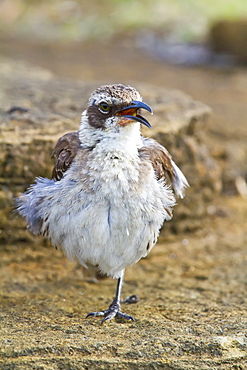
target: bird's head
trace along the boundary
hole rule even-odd
[[[151,129],[150,123],[141,115],[141,109],[144,109],[152,113],[151,107],[142,101],[142,99],[138,91],[132,87],[119,84],[114,84],[112,85],[104,85],[96,89],[91,96],[87,108],[83,113],[82,118],[82,128],[85,129],[89,128],[91,132],[97,131],[98,135],[102,136],[104,132],[119,132],[123,128],[128,127],[139,122]]]

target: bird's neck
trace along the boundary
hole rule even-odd
[[[129,153],[135,155],[140,147],[142,146],[142,142],[140,132],[140,125],[137,121],[124,127],[118,127],[114,129],[96,129],[92,127],[88,124],[86,115],[83,113],[81,123],[79,131],[79,136],[81,143],[82,147],[98,147],[101,151],[108,152],[118,152]]]

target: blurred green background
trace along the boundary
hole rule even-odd
[[[0,30],[7,33],[11,32],[22,36],[53,40],[88,40],[98,38],[104,39],[125,31],[141,29],[150,29],[166,33],[174,40],[204,40],[211,24],[220,19],[236,19],[247,15],[247,0],[124,0],[95,0],[91,1],[83,0],[79,1],[39,0],[0,0]]]

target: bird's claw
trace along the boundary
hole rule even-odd
[[[122,319],[135,321],[135,319],[131,316],[127,314],[123,313],[119,311],[115,312],[116,311],[106,310],[104,311],[98,311],[89,313],[86,317],[87,318],[91,316],[93,317],[97,317],[104,316],[104,318],[101,323],[103,324],[104,322],[112,319],[115,317],[121,318]]]
[[[119,311],[120,307],[120,306],[118,303],[114,302],[109,306],[109,309],[102,311],[97,311],[89,313],[86,317],[86,318],[90,316],[95,317],[100,317],[104,316],[104,318],[101,323],[103,324],[104,322],[112,319],[115,317],[121,318],[122,319],[135,321],[135,319],[131,316],[127,314],[123,313]]]

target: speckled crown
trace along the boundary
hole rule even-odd
[[[137,100],[142,101],[142,99],[138,91],[134,88],[130,86],[126,86],[122,84],[114,84],[110,85],[103,85],[95,90],[92,94],[89,100],[89,103],[92,103],[96,97],[97,95],[97,97],[101,96],[103,100],[103,98],[106,97],[106,96],[112,98],[110,99],[123,100],[126,102],[130,102],[134,100]]]

